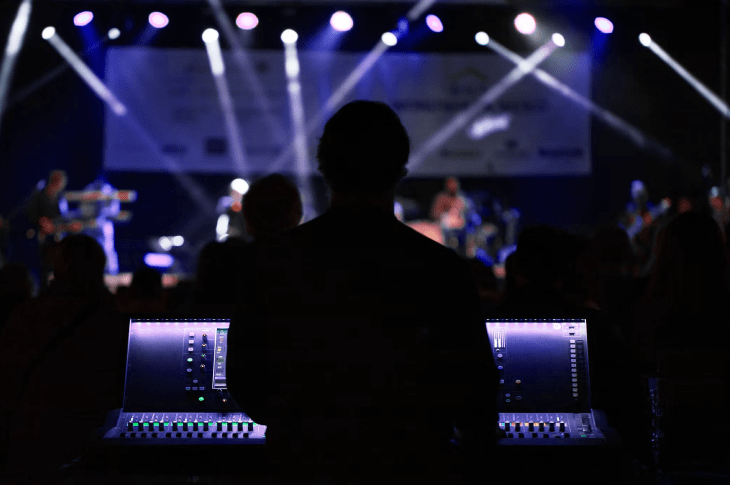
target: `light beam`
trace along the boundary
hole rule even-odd
[[[489,89],[474,103],[468,108],[455,116],[443,127],[426,141],[412,157],[408,166],[411,171],[420,165],[426,157],[442,146],[458,131],[478,115],[488,104],[492,103],[511,87],[532,71],[551,54],[558,47],[552,40],[539,48],[527,58],[523,60],[504,77]]]
[[[123,116],[127,114],[127,109],[99,78],[92,71],[83,61],[65,42],[52,27],[47,27],[43,32],[43,38],[47,40],[68,63],[95,93],[98,97],[108,105],[116,115]]]
[[[725,117],[730,119],[730,110],[727,104],[690,73],[676,61],[654,41],[646,34],[641,34],[647,36],[640,42],[647,47],[674,70],[678,74],[686,81]],[[645,41],[648,37],[648,42]]]
[[[607,110],[601,107],[558,80],[553,76],[538,67],[531,72],[534,77],[548,87],[554,90],[587,110],[628,138],[640,147],[653,149],[665,159],[673,159],[672,152],[661,144],[648,138],[641,131]],[[508,49],[492,39],[486,45],[504,58],[516,64],[525,61],[522,57]]]
[[[23,43],[29,22],[32,9],[31,0],[24,0],[19,7],[8,37],[2,64],[0,71],[0,127],[1,125],[7,97],[12,79],[15,64]]]
[[[239,174],[248,176],[243,141],[239,131],[237,118],[235,112],[235,107],[225,75],[225,66],[220,46],[218,32],[214,29],[210,29],[205,30],[202,36],[208,56],[211,69],[214,79],[221,109],[223,113],[228,139],[231,146],[231,150],[234,163]]]

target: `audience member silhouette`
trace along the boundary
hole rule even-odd
[[[229,337],[228,368],[229,389],[252,418],[267,425],[267,445],[271,462],[280,473],[302,481],[321,473],[337,483],[344,479],[369,481],[397,474],[424,482],[442,482],[449,472],[454,426],[459,430],[463,454],[485,464],[488,443],[495,437],[497,373],[480,313],[478,295],[466,264],[451,250],[432,241],[399,222],[393,214],[395,186],[405,174],[409,151],[409,138],[397,115],[384,103],[357,100],[344,106],[327,122],[318,147],[319,169],[331,190],[330,208],[320,217],[270,238],[259,247],[255,285],[239,320],[232,324]]]
[[[28,269],[24,264],[17,262],[12,262],[0,268],[0,329],[2,329],[10,315],[19,304],[32,297],[35,285],[31,275]]]
[[[145,264],[139,267],[133,272],[131,284],[128,289],[117,288],[117,299],[119,303],[119,307],[121,311],[128,314],[145,315],[157,315],[167,313],[167,305],[164,297],[163,290],[162,274],[157,270]]]
[[[657,406],[662,412],[652,422],[660,431],[654,438],[658,453],[656,457],[660,467],[697,466],[701,463],[706,472],[714,466],[727,466],[727,448],[712,440],[697,440],[695,430],[689,429],[687,423],[699,416],[721,416],[728,406],[727,379],[728,360],[725,339],[721,338],[730,323],[727,304],[730,300],[728,263],[722,232],[716,221],[706,212],[685,212],[674,217],[658,234],[656,249],[656,262],[645,299],[635,307],[633,314],[634,335],[633,344],[635,373],[661,378],[652,385],[649,379],[639,379],[657,392]],[[716,421],[715,430],[718,436],[726,436],[729,426],[721,419]]]
[[[247,233],[254,238],[253,242],[247,243],[241,239],[230,237],[222,242],[211,242],[206,244],[199,254],[195,290],[192,311],[203,316],[231,317],[236,301],[243,296],[242,286],[246,286],[253,274],[255,250],[262,240],[299,224],[302,217],[302,202],[298,188],[281,174],[275,173],[260,179],[253,183],[242,200],[242,211]]]
[[[119,318],[112,296],[103,284],[103,272],[106,261],[103,249],[93,238],[85,235],[72,235],[62,240],[54,249],[54,277],[49,286],[37,299],[27,300],[15,310],[1,336],[3,341],[15,343],[7,347],[0,358],[5,368],[14,369],[4,385],[2,408],[2,448],[8,471],[20,480],[31,479],[38,483],[49,483],[58,467],[80,455],[90,433],[102,424],[107,412],[120,406],[122,401],[123,357],[124,340],[120,337]],[[74,432],[49,431],[49,426],[59,426],[57,421],[69,424]]]

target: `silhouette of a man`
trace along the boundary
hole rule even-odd
[[[442,482],[461,455],[484,460],[497,423],[496,399],[497,373],[481,316],[477,291],[467,267],[454,252],[423,236],[397,220],[393,213],[395,186],[405,174],[410,149],[408,136],[397,115],[384,103],[357,100],[341,108],[326,124],[318,149],[319,169],[331,190],[330,208],[321,216],[269,239],[260,247],[253,296],[229,334],[228,387],[240,405],[256,421],[266,425],[269,460],[298,479],[320,474],[350,479],[394,475]],[[457,438],[463,454],[454,452]]]

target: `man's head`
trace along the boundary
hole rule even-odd
[[[65,172],[61,170],[53,170],[49,175],[48,179],[47,188],[49,195],[54,196],[58,194],[64,190],[67,184],[67,177]]]
[[[302,202],[298,188],[281,174],[274,173],[256,181],[245,194],[242,203],[242,210],[247,230],[254,238],[258,238],[273,234],[296,226],[300,223],[303,213]]]
[[[326,124],[318,148],[317,155],[320,171],[333,192],[348,193],[348,192],[381,193],[392,190],[407,172],[405,168],[410,152],[410,144],[408,135],[396,113],[388,106],[381,102],[365,101],[354,101],[342,107]]]
[[[459,182],[457,178],[453,177],[448,177],[445,182],[445,187],[448,193],[453,196],[457,195],[458,192],[460,187],[459,186]]]

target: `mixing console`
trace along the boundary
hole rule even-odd
[[[266,426],[257,424],[243,412],[228,391],[226,378],[227,338],[230,322],[226,319],[132,319],[130,323],[124,398],[124,403],[115,426],[105,432],[104,439],[107,443],[124,444],[262,444],[265,440]]]
[[[594,411],[590,406],[590,396],[587,335],[587,324],[585,319],[501,319],[486,321],[487,330],[500,376],[498,396],[499,426],[505,433],[505,438],[500,444],[513,445],[582,445],[605,444],[604,435],[596,424]]]

